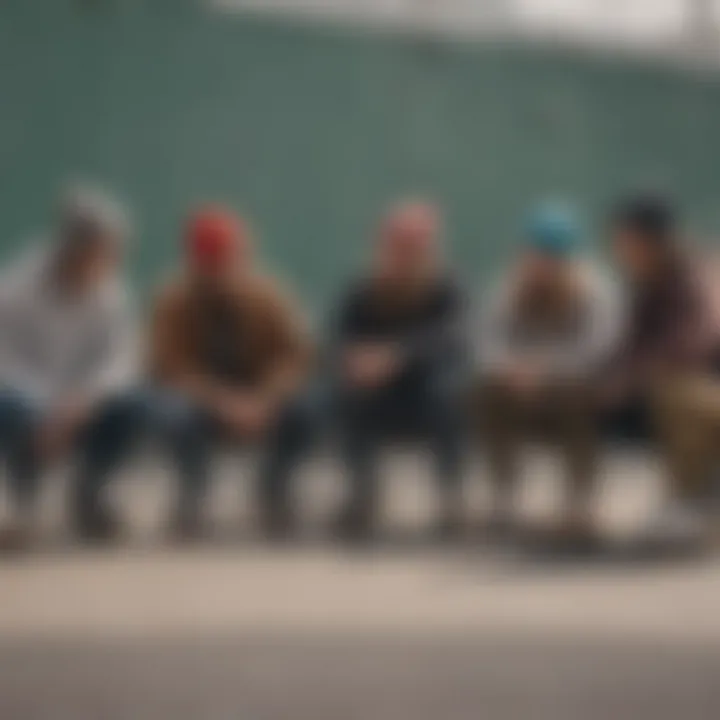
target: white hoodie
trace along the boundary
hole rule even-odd
[[[0,275],[0,388],[8,388],[28,394],[34,401],[51,404],[73,395],[97,398],[121,389],[134,381],[137,369],[137,341],[127,290],[118,278],[111,279],[91,293],[79,298],[65,297],[49,284],[47,271],[51,254],[52,243],[47,248],[33,249],[6,268]]]
[[[626,303],[620,290],[607,274],[589,262],[581,262],[577,269],[580,285],[577,302],[581,311],[579,327],[566,334],[549,333],[538,337],[521,337],[516,332],[515,298],[517,290],[517,280],[512,272],[502,278],[500,284],[490,292],[481,309],[476,356],[482,371],[492,374],[518,363],[537,363],[556,379],[587,378],[600,369],[618,347],[623,335],[626,318]]]

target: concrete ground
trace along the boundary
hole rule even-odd
[[[376,548],[352,552],[323,541],[317,530],[339,499],[338,475],[323,462],[306,470],[299,499],[307,529],[302,542],[290,549],[267,548],[252,538],[247,488],[233,459],[222,459],[211,509],[218,532],[214,540],[192,550],[165,547],[161,531],[167,500],[167,473],[153,464],[132,470],[117,487],[119,505],[133,522],[130,540],[121,548],[100,551],[75,548],[62,540],[60,479],[50,479],[43,507],[44,546],[30,556],[0,559],[0,716],[2,720],[190,719],[411,720],[499,718],[702,720],[720,717],[720,563],[712,558],[647,563],[619,553],[584,561],[561,560],[469,540],[454,547],[434,547],[420,541],[432,507],[432,489],[422,457],[410,454],[388,462],[385,528]],[[620,544],[639,530],[660,501],[657,468],[644,458],[615,455],[608,460],[598,498],[598,515],[610,539]],[[556,469],[546,457],[528,458],[528,481],[519,494],[520,513],[538,518],[552,515],[559,501]],[[469,481],[468,506],[480,517],[488,502],[480,466]]]

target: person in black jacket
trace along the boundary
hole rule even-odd
[[[443,505],[437,529],[446,535],[460,528],[462,424],[460,394],[466,357],[463,316],[466,303],[462,291],[442,266],[440,247],[440,218],[436,208],[426,203],[406,202],[392,209],[381,227],[370,272],[352,286],[340,307],[333,352],[342,452],[352,482],[349,500],[339,522],[340,533],[355,539],[371,534],[375,518],[377,487],[375,462],[378,445],[392,431],[416,431],[426,438],[434,455]]]

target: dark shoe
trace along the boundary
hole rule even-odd
[[[0,553],[6,553],[11,554],[25,551],[32,545],[33,533],[28,525],[15,523],[0,529]]]
[[[84,542],[95,544],[106,544],[118,539],[122,533],[122,525],[116,516],[104,507],[99,506],[92,508],[84,508],[77,512],[75,520],[75,533],[78,539]]]
[[[172,517],[168,525],[168,538],[174,544],[187,544],[196,542],[203,539],[206,535],[206,529],[199,512],[184,512],[178,511]]]
[[[296,517],[292,511],[286,507],[272,507],[264,510],[261,519],[263,536],[271,542],[284,542],[292,540],[296,536],[297,526]]]
[[[519,526],[514,516],[509,513],[503,512],[496,512],[480,524],[479,529],[479,534],[481,538],[489,542],[498,543],[506,542],[515,539],[519,533]]]
[[[526,543],[554,554],[563,555],[583,555],[597,551],[600,547],[601,541],[594,522],[591,518],[581,515],[571,515],[563,520],[559,525],[540,525],[528,530],[526,538]]]
[[[352,544],[359,544],[367,542],[371,540],[374,534],[374,515],[368,509],[359,507],[354,505],[350,505],[344,509],[334,523],[334,534],[340,541]]]
[[[436,539],[441,542],[451,542],[459,539],[464,535],[465,529],[464,523],[461,514],[453,508],[445,511],[441,515],[436,521],[433,530],[433,534]]]
[[[706,543],[708,550],[714,553],[720,550],[720,516],[715,516],[708,522],[708,529],[706,535]]]

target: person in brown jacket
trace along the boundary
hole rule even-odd
[[[711,471],[712,447],[718,447],[713,437],[720,438],[720,405],[712,412],[708,412],[716,383],[709,376],[718,346],[718,328],[700,266],[683,245],[676,211],[666,199],[650,195],[642,195],[625,200],[616,210],[611,221],[611,236],[617,264],[625,277],[628,291],[629,311],[627,334],[616,362],[612,364],[603,396],[605,403],[626,426],[640,435],[655,437],[668,464],[671,501],[657,523],[658,533],[666,537],[696,535],[702,523],[699,509],[705,503]]]
[[[201,502],[208,483],[209,453],[215,441],[220,438],[244,444],[264,444],[266,450],[259,483],[259,499],[266,530],[271,534],[286,533],[293,519],[286,492],[287,479],[303,447],[309,428],[307,406],[298,399],[309,368],[310,348],[300,319],[275,282],[257,271],[252,262],[247,229],[227,211],[208,207],[191,218],[187,232],[186,268],[162,289],[154,307],[150,345],[150,359],[153,381],[160,390],[154,413],[175,457],[180,477],[179,495],[172,528],[181,537],[193,537],[202,531]]]

